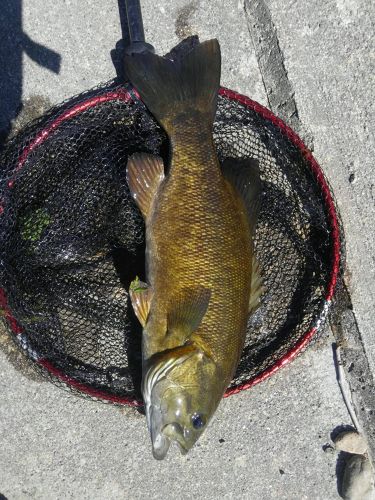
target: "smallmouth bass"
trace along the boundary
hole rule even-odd
[[[253,253],[253,241],[261,187],[258,163],[251,159],[228,159],[220,166],[213,140],[213,126],[220,80],[221,55],[218,40],[211,40],[197,45],[181,59],[172,60],[149,53],[127,55],[125,61],[127,75],[150,111],[167,133],[170,143],[170,160],[166,170],[161,158],[143,153],[136,153],[128,159],[127,178],[130,190],[145,219],[146,229],[146,283],[136,280],[132,283],[129,291],[134,310],[143,327],[142,345],[143,367],[142,393],[144,398],[148,427],[150,431],[154,457],[164,459],[172,440],[178,444],[182,453],[186,453],[194,444],[207,426],[236,370],[244,344],[249,313],[257,307],[262,287]]]

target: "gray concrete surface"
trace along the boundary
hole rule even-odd
[[[23,23],[25,32],[34,40],[62,55],[60,72],[57,74],[40,67],[25,54],[24,59],[24,97],[37,94],[41,94],[55,103],[112,78],[115,74],[109,53],[121,37],[117,0],[111,0],[104,3],[98,0],[91,0],[86,8],[76,2],[47,0],[43,2],[24,2]],[[204,39],[224,34],[220,38],[223,57],[222,85],[250,94],[258,101],[265,104],[266,100],[260,75],[249,35],[242,3],[235,0],[210,2],[191,2],[191,10],[184,9],[187,4],[184,0],[178,0],[173,2],[144,0],[142,4],[146,39],[152,43],[159,54],[166,53],[186,35],[197,33]]]
[[[174,453],[162,464],[152,460],[144,418],[129,411],[77,398],[48,384],[30,380],[14,368],[0,352],[0,492],[10,500],[27,499],[81,499],[186,498],[303,499],[338,499],[336,480],[337,454],[323,450],[334,427],[351,423],[336,382],[331,350],[332,336],[328,334],[270,380],[247,392],[223,401],[212,424],[197,447],[186,458]],[[358,321],[372,364],[371,323],[373,316],[373,242],[370,237],[374,205],[371,164],[370,110],[373,72],[366,65],[375,63],[368,32],[372,20],[368,13],[369,3],[341,0],[337,2],[285,2],[269,0],[268,5],[274,22],[302,124],[313,133],[316,155],[327,173],[343,213],[348,242],[348,257],[353,297]],[[109,55],[120,35],[116,0],[76,2],[69,0],[26,1],[23,7],[23,29],[30,38],[62,55],[59,73],[48,71],[25,54],[23,58],[23,99],[37,94],[56,102],[113,77],[114,71]],[[268,101],[248,27],[243,2],[235,0],[176,2],[143,0],[146,37],[163,54],[187,34],[197,33],[203,38],[216,35],[220,40],[223,54],[222,84],[244,93],[264,104]],[[354,182],[347,181],[351,173],[355,174]]]
[[[1,432],[0,463],[0,492],[10,500],[27,499],[162,499],[205,499],[226,498],[303,500],[337,498],[335,472],[337,457],[334,452],[323,452],[324,445],[330,441],[330,433],[337,426],[350,423],[336,382],[329,339],[325,338],[268,381],[242,394],[223,400],[214,420],[198,445],[184,458],[175,448],[163,463],[155,461],[152,457],[144,418],[129,411],[123,411],[116,407],[79,399],[47,383],[33,382],[25,378],[10,366],[0,354]]]

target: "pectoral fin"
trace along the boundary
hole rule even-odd
[[[136,279],[131,282],[129,289],[129,293],[132,305],[135,313],[143,328],[145,326],[150,309],[150,305],[153,295],[153,291],[151,287],[147,284],[139,280],[138,276]]]
[[[252,265],[252,269],[251,290],[249,304],[249,314],[253,313],[257,310],[260,305],[260,299],[265,289],[261,275],[260,268],[257,258],[253,255]]]
[[[260,176],[259,164],[258,160],[251,158],[245,159],[227,158],[222,165],[222,172],[225,177],[235,189],[238,194],[242,199],[245,205],[252,230],[255,231],[256,222],[257,222],[260,204],[260,197],[262,188]]]
[[[210,290],[202,286],[194,287],[183,289],[179,296],[171,303],[167,321],[168,327],[168,334],[181,335],[182,339],[182,342],[187,340],[193,332],[197,330],[202,321],[205,314],[208,308],[211,292]]]
[[[138,206],[141,211],[144,218],[146,220],[149,214],[155,196],[160,184],[164,178],[164,167],[162,159],[160,157],[144,153],[136,153],[129,158],[128,161],[126,171],[128,185],[131,193]]]

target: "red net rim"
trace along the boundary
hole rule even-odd
[[[268,109],[247,97],[229,89],[223,87],[219,88],[219,95],[228,99],[237,101],[271,122],[300,150],[322,191],[331,227],[332,249],[332,265],[330,277],[325,297],[325,303],[321,316],[313,327],[304,334],[291,349],[270,367],[258,375],[236,387],[227,390],[223,397],[227,397],[248,389],[270,377],[281,368],[291,362],[310,341],[318,329],[319,324],[327,312],[334,293],[340,266],[340,233],[338,217],[329,186],[319,165],[308,148],[294,131]],[[110,91],[99,96],[90,97],[67,110],[50,123],[47,127],[38,133],[34,139],[22,152],[19,159],[16,171],[20,170],[24,165],[29,154],[40,145],[64,122],[93,107],[112,100],[120,100],[128,102],[140,97],[136,92],[132,95],[124,89]],[[101,399],[116,404],[128,405],[136,407],[143,406],[143,402],[132,398],[116,396],[82,383],[67,375],[46,359],[36,357],[35,361],[52,375],[71,387],[92,397]],[[5,312],[4,316],[15,335],[19,336],[24,332],[10,311],[4,290],[0,288],[0,305]],[[8,187],[12,188],[14,182],[11,178],[8,182]],[[0,215],[5,209],[0,202]]]

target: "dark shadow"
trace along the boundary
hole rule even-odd
[[[342,497],[343,495],[342,490],[343,478],[346,464],[348,460],[352,455],[352,454],[342,451],[340,451],[337,458],[336,467],[336,481],[338,494]],[[356,432],[356,430],[353,426],[349,425],[340,425],[333,429],[330,436],[332,441],[334,442],[338,435],[345,431],[352,431]]]
[[[351,432],[357,432],[357,430],[351,425],[340,425],[333,429],[333,430],[330,435],[332,441],[334,442],[338,436],[340,434],[344,432],[350,431]]]
[[[127,307],[131,335],[127,339],[127,348],[128,368],[133,382],[135,394],[137,398],[142,399],[141,390],[142,368],[141,342],[142,340],[142,328],[134,313],[130,300]],[[118,275],[125,290],[129,290],[130,283],[137,275],[141,280],[145,280],[145,263],[144,256],[145,250],[144,245],[135,254],[129,252],[123,248],[118,248],[112,252],[113,262]]]
[[[59,73],[61,60],[61,56],[52,50],[30,39],[27,34],[23,32],[22,25],[22,0],[0,0],[0,66],[1,70],[0,77],[0,149],[10,131],[11,125],[11,121],[15,119],[21,110],[22,106],[23,74],[22,68],[23,62],[23,55],[25,54],[39,65],[55,73]]]
[[[346,465],[346,464],[350,457],[354,456],[353,455],[349,453],[342,451],[341,450],[337,457],[336,468],[336,481],[337,491],[339,495],[339,496],[343,498],[343,490],[342,492],[343,481]]]

